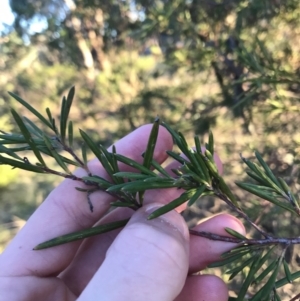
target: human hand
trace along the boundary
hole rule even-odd
[[[155,208],[177,197],[180,192],[176,189],[149,191],[145,194],[145,206],[133,214],[131,209],[119,208],[106,215],[113,197],[101,191],[95,192],[91,196],[95,211],[91,213],[86,203],[86,195],[74,188],[84,184],[66,179],[54,190],[30,218],[24,227],[13,240],[0,257],[0,301],[64,300],[68,301],[75,300],[126,300],[171,301],[216,300],[220,301],[229,299],[227,289],[222,280],[212,275],[190,275],[204,268],[211,262],[218,260],[220,255],[235,245],[193,236],[189,237],[188,229],[183,219],[176,211],[172,211],[159,218],[149,221],[145,219]],[[31,250],[39,243],[64,234],[91,227],[96,224],[120,220],[128,217],[132,217],[124,229],[117,230],[81,241],[74,242],[39,251]],[[145,125],[114,144],[118,152],[137,161],[142,161],[142,153],[146,148],[148,138],[152,125]],[[226,235],[224,228],[229,227],[243,234],[245,231],[243,225],[235,218],[224,213],[204,221],[193,229]],[[161,164],[166,158],[166,150],[172,149],[172,139],[166,130],[160,127],[154,158]],[[109,178],[97,160],[92,160],[88,165],[90,173]],[[75,172],[77,176],[86,176],[86,171],[80,169]],[[120,171],[130,171],[129,167],[120,163]]]

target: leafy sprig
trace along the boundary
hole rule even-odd
[[[221,261],[209,265],[213,267],[236,264],[225,272],[230,275],[230,280],[243,273],[245,278],[237,297],[229,299],[243,301],[250,287],[257,287],[250,300],[281,300],[276,289],[300,277],[300,272],[291,273],[284,256],[287,248],[293,244],[300,244],[300,238],[282,238],[274,237],[259,228],[243,210],[242,205],[237,199],[219,172],[214,160],[214,140],[213,135],[210,131],[208,142],[205,147],[201,146],[199,137],[194,137],[195,148],[190,148],[183,134],[175,131],[167,123],[161,123],[169,132],[182,154],[167,150],[168,155],[180,164],[178,168],[169,173],[153,158],[159,130],[160,121],[158,116],[154,122],[143,157],[143,164],[139,163],[118,153],[113,145],[111,153],[90,138],[86,132],[79,130],[83,140],[80,155],[75,152],[73,140],[74,132],[72,121],[68,120],[69,115],[75,92],[74,86],[69,92],[67,97],[63,97],[59,123],[54,119],[50,109],[46,109],[46,117],[36,110],[20,97],[12,93],[9,94],[31,112],[44,125],[44,130],[25,116],[20,116],[15,110],[11,110],[12,116],[19,129],[20,133],[6,133],[1,130],[0,139],[0,163],[33,172],[49,174],[53,174],[85,183],[88,188],[76,188],[81,191],[87,193],[87,199],[92,212],[93,206],[90,200],[90,194],[99,189],[114,196],[116,200],[111,203],[111,207],[126,207],[136,210],[143,206],[143,200],[145,191],[153,189],[161,189],[176,188],[182,191],[181,195],[149,215],[147,219],[154,219],[176,208],[186,202],[188,206],[192,206],[196,203],[201,201],[201,197],[208,195],[214,195],[224,201],[231,210],[238,216],[246,220],[263,238],[248,238],[231,229],[225,229],[230,236],[224,236],[202,231],[190,230],[190,234],[209,239],[237,243],[238,247],[222,255]],[[252,162],[245,158],[241,157],[248,168],[247,173],[253,182],[236,182],[239,187],[271,203],[295,214],[300,215],[299,202],[283,178],[276,177],[258,152],[255,153],[258,163]],[[128,220],[121,220],[51,239],[36,246],[35,250],[47,248],[96,235],[125,226]],[[100,162],[110,177],[110,180],[91,174],[88,169],[87,156],[87,151],[91,151]],[[72,172],[70,166],[81,167],[88,171],[88,176],[80,177],[75,176]],[[123,172],[119,170],[119,162],[134,168],[135,172]],[[22,158],[18,153],[31,151],[36,158],[36,162],[26,157]],[[48,163],[49,158],[54,159],[60,169],[52,169]],[[286,274],[285,278],[277,279],[281,269]],[[275,248],[281,249],[280,255],[276,256]]]

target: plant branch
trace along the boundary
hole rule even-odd
[[[189,233],[193,235],[203,237],[212,240],[222,241],[227,242],[240,244],[257,245],[273,245],[280,244],[288,246],[292,244],[300,244],[300,237],[290,238],[278,238],[270,237],[263,239],[243,239],[232,237],[225,236],[212,233],[204,231],[198,231],[190,229]]]
[[[248,215],[238,208],[230,201],[228,197],[218,190],[214,189],[214,191],[215,195],[225,202],[227,205],[241,217],[245,219],[248,223],[250,223],[252,227],[253,227],[260,233],[265,237],[269,239],[273,237],[272,236],[268,234],[257,226],[248,216]]]

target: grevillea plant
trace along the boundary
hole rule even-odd
[[[300,237],[291,238],[281,237],[275,237],[262,229],[243,211],[243,205],[235,196],[219,173],[213,158],[214,152],[214,138],[210,132],[208,143],[202,146],[198,137],[193,138],[195,147],[189,147],[184,136],[179,132],[174,131],[169,125],[156,118],[154,122],[147,146],[143,154],[143,164],[117,153],[115,146],[110,153],[101,145],[94,142],[85,131],[79,130],[83,141],[80,154],[75,152],[73,144],[73,124],[68,118],[75,91],[74,86],[62,101],[60,118],[59,123],[54,119],[48,107],[44,116],[28,103],[13,93],[9,94],[38,118],[43,125],[45,130],[24,116],[20,116],[15,110],[11,109],[12,116],[19,129],[19,133],[7,133],[0,130],[0,164],[5,164],[32,172],[44,174],[52,174],[87,184],[88,189],[76,188],[87,195],[87,204],[93,212],[93,206],[89,195],[98,189],[115,196],[116,201],[111,203],[111,207],[126,207],[136,210],[143,206],[143,199],[145,191],[152,189],[165,189],[177,187],[183,191],[179,197],[150,214],[147,219],[153,219],[174,209],[186,202],[188,206],[192,206],[204,196],[213,195],[221,199],[236,216],[243,219],[257,231],[259,238],[248,238],[229,228],[225,229],[231,236],[223,236],[212,233],[190,230],[190,234],[204,237],[208,239],[236,243],[237,247],[223,254],[219,262],[213,263],[209,267],[217,267],[229,264],[231,268],[225,272],[230,275],[230,280],[242,272],[245,276],[236,297],[231,297],[230,300],[249,300],[253,301],[264,300],[281,300],[277,289],[291,282],[300,277],[300,271],[291,273],[285,258],[285,253],[288,247],[294,244],[300,244]],[[296,216],[300,215],[299,203],[286,182],[281,178],[276,177],[258,152],[256,152],[257,163],[241,157],[247,168],[246,174],[250,177],[249,182],[236,182],[237,186],[260,198],[265,200],[290,212]],[[183,155],[167,150],[168,156],[179,162],[180,167],[172,170],[172,174],[168,173],[153,157],[160,124],[168,130]],[[39,250],[100,234],[122,227],[129,221],[125,219],[73,233],[68,233],[37,245],[34,249]],[[87,162],[87,151],[91,151],[100,162],[110,177],[111,181],[92,174],[82,177],[75,176],[71,171],[70,166],[82,167],[88,171]],[[118,161],[135,168],[135,172],[121,172],[118,167]],[[32,151],[36,158],[35,162],[19,155],[23,151]],[[54,158],[60,170],[52,169],[46,164],[49,157]],[[285,274],[284,278],[278,280],[281,269]],[[251,291],[251,298],[247,293],[250,286],[254,287]],[[296,295],[291,300],[298,300],[300,295]]]

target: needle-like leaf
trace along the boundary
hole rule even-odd
[[[124,219],[126,220],[122,220],[97,226],[93,227],[94,228],[87,229],[72,233],[60,236],[42,243],[38,245],[33,249],[35,250],[39,250],[71,242],[79,240],[93,236],[111,231],[122,227],[126,225],[129,220],[130,219]]]
[[[8,92],[10,95],[25,107],[37,117],[46,125],[51,128],[52,128],[52,124],[43,116],[35,109],[31,106],[25,101],[20,97],[12,92]]]
[[[31,136],[31,135],[23,121],[16,111],[13,109],[11,109],[11,114],[12,112],[13,117],[18,125],[18,126],[22,133],[28,144],[31,148],[35,155],[39,161],[43,166],[46,166],[46,164],[43,158],[34,141]]]
[[[152,213],[149,215],[147,219],[150,220],[158,217],[176,208],[187,201],[188,200],[197,192],[197,189],[191,189],[187,191],[181,194],[182,195],[171,202],[164,206],[156,210]]]

